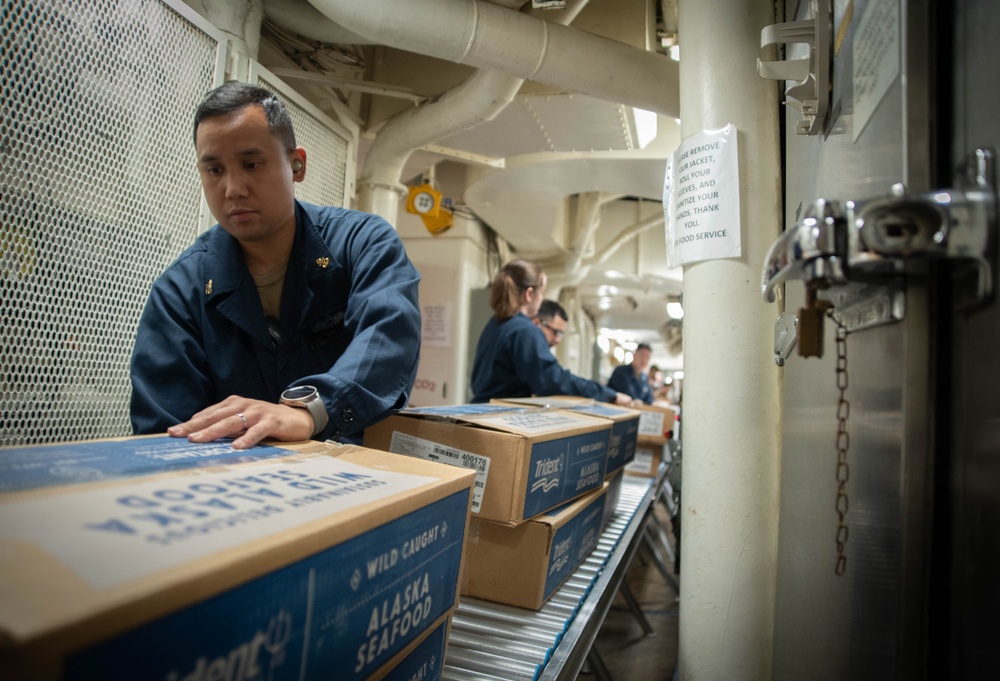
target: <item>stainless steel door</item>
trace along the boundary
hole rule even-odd
[[[927,664],[925,652],[931,516],[930,499],[935,379],[933,356],[937,323],[932,317],[932,272],[912,263],[906,277],[903,320],[850,333],[846,339],[846,358],[838,359],[834,324],[825,323],[823,358],[789,357],[783,368],[783,435],[773,679],[781,681],[920,679]],[[927,2],[899,0],[837,0],[833,9],[833,72],[829,122],[821,136],[796,135],[797,112],[787,109],[785,169],[786,229],[799,222],[805,209],[817,199],[867,199],[886,195],[896,182],[915,192],[933,189],[935,88],[930,13]],[[846,570],[837,577],[838,381],[846,378],[848,449]],[[805,305],[801,281],[785,285],[785,307],[790,313]],[[788,4],[789,20],[810,16],[805,2]],[[837,365],[846,361],[846,374],[838,379]]]

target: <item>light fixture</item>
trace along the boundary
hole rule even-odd
[[[643,150],[657,135],[657,113],[634,107],[633,113],[636,129],[638,148]]]
[[[683,319],[684,313],[682,305],[678,302],[670,302],[666,304],[666,311],[669,317],[672,319],[678,320]]]
[[[620,363],[624,361],[625,353],[624,349],[620,345],[614,348],[613,354],[616,359]]]
[[[608,338],[603,334],[599,334],[597,338],[597,343],[603,354],[607,354],[610,350],[610,342]]]
[[[679,44],[675,44],[669,47],[669,57],[675,61],[679,61],[680,57],[680,48]]]

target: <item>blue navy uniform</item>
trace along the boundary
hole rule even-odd
[[[296,233],[282,288],[280,329],[270,334],[253,278],[246,267],[239,242],[217,224],[203,234],[155,281],[140,322],[131,361],[131,421],[135,434],[163,433],[171,425],[189,420],[197,412],[234,395],[276,403],[282,391],[292,385],[315,385],[331,417],[327,427],[314,438],[359,442],[363,430],[406,404],[417,370],[421,325],[418,297],[419,274],[409,261],[395,230],[382,218],[361,212],[295,202]]]
[[[491,399],[535,396],[570,395],[588,397],[607,402],[615,402],[616,392],[594,381],[577,376],[559,364],[549,348],[543,332],[526,316],[520,312],[502,323],[492,316],[480,336],[472,369],[471,384],[474,403],[487,402]]]
[[[651,404],[653,400],[652,391],[650,387],[647,373],[641,373],[637,376],[631,364],[627,365],[620,365],[614,369],[607,385],[614,390],[630,395],[634,399],[640,400],[646,404]]]

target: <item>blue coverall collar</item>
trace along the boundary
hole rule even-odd
[[[268,348],[271,342],[253,280],[246,266],[239,242],[217,224],[209,233],[206,244],[205,270],[203,275],[207,305],[215,305],[218,311]],[[298,339],[298,322],[302,310],[308,309],[312,298],[311,282],[336,269],[339,265],[301,204],[295,201],[296,233],[286,271],[286,286],[292,280],[302,278],[306,284],[302,298],[282,300],[282,318],[295,321],[293,328],[285,329]]]

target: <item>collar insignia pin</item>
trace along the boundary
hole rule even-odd
[[[329,258],[327,257],[316,258],[316,263],[319,267],[324,269],[328,266],[329,262]]]
[[[213,281],[212,279],[209,279],[205,286],[204,293],[205,291],[205,295],[209,295],[212,293]]]

